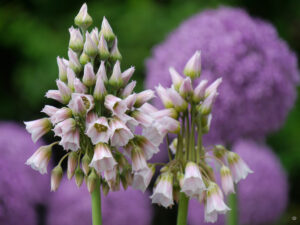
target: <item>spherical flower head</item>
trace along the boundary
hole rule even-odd
[[[25,164],[26,160],[43,144],[40,140],[35,145],[31,140],[30,136],[23,127],[15,123],[9,122],[1,122],[0,125],[0,151],[1,155],[0,164],[0,186],[1,184],[0,197],[1,201],[0,208],[0,222],[7,225],[22,224],[37,224],[35,208],[37,204],[45,202],[47,199],[47,193],[49,193],[49,176],[40,176],[40,174],[33,170]]]
[[[223,7],[216,10],[208,10],[196,15],[182,23],[178,29],[171,33],[167,39],[153,50],[153,55],[146,63],[147,67],[146,88],[153,88],[160,84],[164,86],[170,86],[172,82],[168,72],[169,67],[172,66],[180,73],[184,70],[185,64],[198,48],[202,53],[202,66],[201,79],[207,79],[209,84],[221,76],[223,81],[219,89],[219,94],[212,111],[213,118],[210,131],[205,137],[205,141],[212,143],[221,142],[232,143],[242,137],[260,138],[271,132],[276,130],[281,126],[294,103],[296,96],[296,89],[299,79],[296,55],[292,52],[284,41],[280,39],[274,27],[270,24],[262,20],[250,17],[246,12],[240,9],[228,8]],[[153,103],[157,106],[162,106],[158,99],[154,99]]]
[[[47,224],[52,225],[57,225],[61,224],[68,225],[73,225],[75,220],[77,224],[92,224],[90,195],[85,187],[78,188],[71,182],[66,179],[63,179],[60,187],[56,192],[52,192],[47,212]],[[143,225],[148,225],[151,223],[152,215],[152,210],[150,201],[146,195],[129,187],[126,191],[112,192],[102,199],[102,214],[103,224],[121,224],[128,225],[132,224]]]
[[[251,224],[255,225],[264,224],[271,224],[276,222],[280,217],[286,208],[288,200],[288,186],[287,177],[278,159],[271,149],[264,145],[256,143],[257,142],[246,140],[241,140],[232,146],[233,151],[239,154],[249,166],[255,172],[247,177],[247,179],[240,181],[237,186],[238,205],[239,215],[239,224],[244,225]],[[191,199],[189,207],[189,213],[188,220],[190,225],[198,225],[202,224],[204,219],[203,214],[203,206],[198,201]],[[218,225],[224,225],[224,216],[220,215],[216,223]],[[205,224],[211,224],[211,223],[203,223]]]

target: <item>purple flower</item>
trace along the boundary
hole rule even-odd
[[[279,218],[286,208],[288,200],[288,184],[286,175],[279,161],[272,151],[267,147],[256,143],[252,141],[244,141],[246,140],[237,142],[233,147],[233,150],[239,154],[247,163],[254,173],[249,175],[246,180],[240,181],[237,188],[239,207],[239,224],[251,224],[253,225],[273,223]],[[191,199],[189,210],[189,224],[194,225],[203,224],[203,204],[200,205],[197,201]],[[218,225],[224,224],[224,216],[221,216],[216,223]]]
[[[209,134],[205,137],[207,142],[218,142],[233,143],[241,138],[262,138],[267,134],[278,129],[284,121],[296,98],[296,87],[299,80],[299,74],[297,68],[297,58],[284,41],[278,37],[276,29],[270,24],[262,20],[250,17],[246,12],[240,9],[228,8],[220,8],[216,10],[208,10],[196,15],[184,22],[161,44],[154,48],[153,55],[147,62],[147,69],[146,88],[153,88],[160,83],[164,86],[170,86],[172,81],[168,73],[169,66],[174,67],[179,73],[184,70],[185,63],[196,50],[201,50],[202,56],[202,66],[201,79],[208,79],[209,83],[219,77],[224,78],[219,90],[220,94],[213,109],[213,116],[211,128]],[[161,105],[158,98],[154,100],[156,106]]]
[[[73,225],[75,220],[77,224],[92,224],[90,195],[85,186],[83,185],[79,189],[71,182],[64,178],[59,189],[54,193],[52,193],[48,209],[47,222],[48,225]],[[103,224],[128,225],[132,224],[141,225],[151,225],[152,211],[149,197],[139,191],[128,188],[126,191],[110,192],[107,197],[102,195],[102,208]]]
[[[11,122],[0,122],[0,151],[1,155],[0,160],[0,209],[0,224],[4,224],[8,225],[19,224],[29,225],[38,223],[36,220],[37,216],[35,210],[35,206],[46,201],[49,190],[49,176],[42,176],[36,171],[25,165],[26,160],[31,156],[34,151],[40,147],[42,143],[39,140],[37,144],[33,143],[30,136],[23,127]]]

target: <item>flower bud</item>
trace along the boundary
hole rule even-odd
[[[75,181],[78,188],[82,185],[84,177],[84,174],[80,167],[78,166],[75,171]]]
[[[217,92],[217,90],[219,86],[222,82],[222,78],[221,77],[217,79],[214,82],[208,86],[205,91],[205,97],[207,97],[212,94]]]
[[[86,32],[86,39],[84,45],[84,51],[87,55],[91,57],[95,57],[97,55],[98,51],[97,45],[93,40],[88,32]]]
[[[114,40],[115,38],[115,36],[110,25],[105,17],[103,17],[103,19],[101,27],[100,35],[103,35],[106,40],[107,41],[109,42]]]
[[[136,98],[135,107],[139,107],[145,103],[149,101],[155,97],[155,95],[154,91],[153,91],[149,89],[150,90],[145,90],[137,94],[136,93]]]
[[[103,79],[99,76],[97,76],[96,84],[94,89],[94,93],[93,96],[95,100],[102,101],[105,97],[107,93],[104,83]]]
[[[189,60],[186,65],[184,69],[184,74],[192,79],[194,79],[200,76],[201,70],[201,53],[200,51],[196,51],[192,57]]]
[[[107,193],[108,194],[110,189],[108,184],[109,183],[105,182],[100,183],[103,185],[101,185],[102,187],[102,191],[105,197],[106,195],[107,197]]]
[[[93,86],[95,83],[95,75],[93,67],[91,63],[87,63],[84,67],[84,72],[82,80],[85,85],[89,87]]]
[[[78,156],[76,152],[72,152],[68,157],[67,175],[68,179],[70,180],[73,176],[75,172],[76,166],[77,166]]]
[[[128,97],[133,91],[133,89],[134,89],[136,85],[136,81],[131,81],[123,90],[121,96],[124,98]]]
[[[164,87],[159,84],[159,86],[155,87],[157,93],[162,102],[166,108],[172,108],[174,105],[172,101],[167,93],[167,91]]]
[[[106,73],[105,62],[103,61],[102,60],[100,66],[96,75],[96,77],[100,77],[106,85],[107,81],[108,82],[107,74]]]
[[[172,80],[172,82],[174,86],[175,90],[179,91],[179,89],[183,81],[183,77],[172,67],[170,67],[169,70],[170,75]]]
[[[71,97],[71,90],[65,83],[60,80],[56,80],[56,83],[60,93],[63,103],[66,104],[68,103]]]
[[[233,180],[232,179],[231,172],[229,168],[223,165],[220,170],[221,179],[221,183],[223,190],[226,195],[231,193],[235,193],[234,188]]]
[[[90,33],[90,35],[95,44],[98,45],[99,39],[99,32],[97,27],[95,27]]]
[[[63,171],[61,165],[59,164],[52,170],[51,177],[51,191],[55,191],[57,190],[59,186],[63,175]]]
[[[80,72],[82,68],[77,56],[77,54],[71,49],[70,48],[68,52],[69,62],[69,66],[75,73],[79,73]]]
[[[87,187],[89,192],[91,193],[95,190],[97,181],[99,178],[95,171],[96,170],[92,170],[87,179]]]
[[[122,57],[119,51],[118,46],[118,42],[117,38],[115,38],[114,43],[111,50],[110,54],[110,58],[114,61],[118,61],[117,60],[121,61],[122,59]]]
[[[205,91],[206,87],[208,81],[206,80],[201,80],[200,82],[195,89],[193,95],[193,100],[195,103],[199,103],[200,101],[204,99],[205,95]]]
[[[175,108],[178,112],[182,112],[186,110],[188,106],[187,102],[181,97],[179,93],[174,90],[173,88],[169,88],[168,90],[167,88],[167,94],[169,98],[172,102],[172,106],[173,104]]]
[[[191,79],[188,77],[184,79],[179,89],[179,92],[181,96],[185,98],[193,95],[193,89]]]
[[[45,105],[43,109],[40,111],[42,112],[49,116],[50,117],[54,115],[54,114],[60,109],[53,106],[47,105]]]
[[[215,103],[216,98],[218,95],[218,93],[216,92],[211,93],[206,99],[205,97],[205,99],[202,104],[201,104],[199,108],[202,115],[207,115],[211,113],[212,108],[214,101]]]
[[[73,91],[74,91],[74,83],[76,76],[75,72],[71,69],[69,68],[67,68],[67,78],[68,82],[67,83],[69,88]]]
[[[87,87],[79,80],[81,79],[75,78],[74,83],[74,89],[76,93],[80,93],[83,94],[87,93]]]
[[[93,21],[90,15],[88,14],[87,9],[87,5],[88,4],[84,3],[81,8],[79,12],[75,18],[74,21],[76,25],[85,30],[91,25]]]
[[[87,176],[90,170],[89,163],[90,165],[91,160],[87,153],[86,153],[82,159],[81,161],[82,163],[82,168],[85,175]]]
[[[83,38],[79,30],[80,29],[76,29],[72,26],[69,30],[70,35],[69,48],[70,48],[74,51],[77,52],[82,51],[83,47]]]
[[[110,54],[108,48],[107,43],[105,39],[103,34],[101,34],[100,39],[98,45],[98,52],[101,60],[107,60],[109,58]]]
[[[135,68],[133,67],[131,67],[129,68],[122,73],[123,84],[126,85],[128,83],[132,76],[135,70]]]
[[[80,63],[83,65],[87,64],[90,60],[89,56],[84,52],[83,51],[79,59]]]
[[[109,80],[109,84],[114,87],[121,87],[123,83],[123,82],[121,74],[120,62],[118,60],[114,65],[112,74]]]
[[[68,81],[67,80],[67,65],[62,58],[58,57],[57,56],[57,61],[59,72],[59,79],[64,82]]]

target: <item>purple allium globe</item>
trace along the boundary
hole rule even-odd
[[[244,141],[239,141],[233,146],[233,150],[239,154],[247,163],[254,173],[248,176],[246,180],[242,180],[238,185],[239,222],[239,224],[246,225],[256,225],[273,223],[281,216],[287,206],[288,198],[288,184],[286,175],[276,155],[267,147],[251,141],[242,140]],[[202,224],[203,219],[202,217],[203,213],[198,213],[203,211],[203,205],[201,205],[196,201],[191,201],[189,209],[189,221],[190,225],[195,225]],[[219,225],[224,224],[224,216],[220,216],[220,217],[216,224]]]
[[[41,142],[34,144],[29,135],[24,128],[15,123],[9,122],[0,122],[0,150],[1,154],[0,163],[0,224],[4,224],[8,225],[19,224],[29,225],[36,224],[36,220],[37,216],[35,211],[37,204],[45,202],[47,198],[47,194],[49,191],[49,177],[45,176],[41,178],[37,172],[25,165],[25,163],[28,158],[41,144]]]
[[[59,189],[55,192],[52,195],[48,209],[48,213],[47,217],[48,225],[72,225],[91,224],[92,220],[90,194],[83,185],[78,189],[74,184],[66,179],[63,179]],[[106,196],[102,195],[102,214],[103,224],[128,225],[134,224],[139,225],[151,225],[152,211],[150,200],[146,195],[129,187],[126,191],[111,192]]]
[[[277,130],[283,123],[296,98],[296,87],[299,80],[299,75],[297,67],[297,58],[284,41],[279,37],[275,28],[270,24],[262,20],[253,18],[241,9],[227,8],[220,8],[216,10],[208,10],[196,15],[182,23],[165,41],[154,48],[153,55],[147,62],[147,69],[146,88],[153,88],[160,83],[164,86],[171,85],[171,80],[167,70],[172,65],[177,71],[182,72],[186,61],[197,49],[202,51],[202,77],[211,81],[219,77],[224,78],[219,90],[220,94],[214,107],[211,131],[205,138],[208,143],[221,142],[231,144],[241,138],[261,138],[270,132]],[[159,100],[155,99],[154,104],[159,105]]]

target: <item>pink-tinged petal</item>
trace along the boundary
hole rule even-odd
[[[143,91],[137,94],[136,103],[135,102],[135,107],[139,107],[141,106],[148,101],[149,101],[155,97],[155,95],[154,91],[150,90],[147,90]]]
[[[94,101],[93,96],[84,94],[76,93],[72,93],[71,101],[69,102],[68,107],[72,110],[74,114],[85,115],[91,110],[93,109],[94,105]]]
[[[104,143],[108,143],[109,139],[111,135],[111,131],[110,130],[109,125],[106,118],[105,117],[101,117],[91,123],[87,129],[86,134],[91,140],[94,145],[98,144],[100,142]]]
[[[136,81],[131,81],[123,90],[121,95],[124,99],[125,98],[131,94],[132,94],[133,91],[136,85]]]
[[[72,110],[68,108],[64,107],[62,108],[57,110],[50,118],[50,119],[53,125],[54,124],[55,124],[67,119],[71,117],[72,115]]]
[[[50,131],[51,127],[51,123],[49,119],[50,118],[41,118],[43,119],[33,120],[35,121],[24,122],[25,126],[26,124],[26,129],[31,135],[33,142],[35,142],[39,139],[45,134]]]
[[[59,123],[55,126],[53,130],[55,134],[55,136],[63,137],[65,134],[75,130],[76,126],[76,122],[73,118],[69,118]]]
[[[141,170],[135,173],[134,174],[132,187],[136,189],[140,190],[144,193],[150,183],[151,180],[153,176],[155,171],[155,167],[152,165],[147,168],[143,170]]]
[[[74,89],[76,93],[80,93],[83,94],[87,93],[87,87],[79,80],[81,79],[75,78],[74,81]]]
[[[60,90],[51,90],[47,91],[47,92],[45,96],[48,98],[53,99],[61,103],[63,103],[63,100],[59,91]]]
[[[201,80],[197,86],[196,87],[193,94],[193,101],[197,103],[198,103],[202,100],[203,100],[205,96],[205,92],[208,81],[206,80]]]
[[[110,110],[113,114],[114,115],[121,115],[125,113],[127,109],[126,103],[121,99],[112,95],[108,95],[105,97],[105,101],[104,104],[106,108]]]
[[[96,79],[93,67],[91,63],[86,63],[88,64],[85,64],[84,68],[84,72],[82,80],[84,82],[82,83],[89,87],[93,86],[95,83]]]
[[[108,170],[112,170],[115,166],[117,164],[111,153],[110,149],[109,148],[106,144],[102,143],[98,143],[95,147],[94,154],[93,158],[90,164],[90,167],[94,167],[97,172],[103,172]]]
[[[221,182],[222,188],[225,194],[227,195],[231,193],[235,193],[234,189],[234,185],[230,170],[228,167],[224,166],[222,166],[220,170],[221,180]]]
[[[47,105],[45,105],[45,107],[40,111],[51,117],[52,116],[60,109],[53,106]]]
[[[172,81],[173,84],[175,89],[178,91],[184,79],[183,78],[172,66],[171,68],[170,66],[169,71]]]
[[[47,167],[49,162],[51,158],[52,150],[52,146],[54,145],[50,144],[52,145],[43,146],[38,149],[26,162],[25,164],[30,166],[35,170],[39,171],[42,175],[43,174],[47,173]]]
[[[148,167],[144,153],[144,151],[140,148],[136,147],[132,149],[131,154],[132,166],[132,170],[136,172],[141,170],[148,169]]]
[[[96,75],[97,79],[99,77],[104,81],[102,82],[107,83],[108,80],[105,67],[105,62],[103,61],[102,60],[98,71]]]
[[[201,53],[200,51],[196,51],[192,57],[189,60],[186,64],[184,70],[184,74],[192,79],[194,79],[200,76],[201,70]]]
[[[77,129],[73,130],[69,131],[71,132],[65,133],[63,134],[62,139],[59,144],[66,150],[70,150],[75,151],[79,150],[80,146],[80,139],[79,130]]]
[[[125,125],[125,123],[118,118],[116,117],[114,117],[110,122],[111,136],[110,141],[111,139],[111,145],[114,146],[118,147],[121,146],[125,146],[129,141],[129,140],[133,138],[134,136],[131,132],[129,128]]]
[[[135,70],[135,69],[134,67],[130,67],[121,74],[123,80],[123,84],[127,84],[131,78]]]

